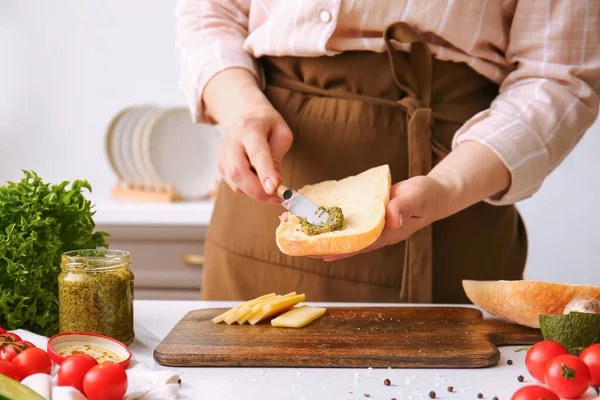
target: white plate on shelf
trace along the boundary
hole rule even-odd
[[[113,170],[119,179],[124,179],[125,177],[122,164],[120,158],[119,151],[114,151],[119,149],[118,144],[117,131],[121,129],[124,116],[134,107],[126,107],[117,113],[110,122],[107,128],[105,146],[106,144],[106,153],[110,164]]]
[[[221,138],[221,129],[215,125],[193,123],[191,119],[187,108],[166,108],[154,114],[146,126],[142,139],[142,156],[151,176],[160,182],[173,184],[178,194],[186,200],[191,200],[205,198],[213,191],[214,183],[220,177],[217,165],[217,153]]]
[[[156,107],[147,105],[145,106],[139,106],[123,117],[124,121],[122,126],[122,130],[118,136],[120,141],[120,148],[119,152],[121,157],[121,161],[125,169],[125,176],[129,182],[140,182],[144,181],[143,171],[139,169],[134,161],[134,132],[140,120]]]
[[[127,164],[126,157],[122,150],[123,137],[126,133],[132,119],[136,117],[139,112],[139,106],[135,106],[128,109],[122,116],[116,125],[112,142],[112,147],[113,157],[123,179],[129,182],[133,182],[135,179],[135,175],[133,171],[131,171]]]
[[[143,178],[142,182],[147,185],[151,185],[155,186],[159,184],[164,184],[160,180],[158,176],[154,175],[150,165],[150,161],[143,150],[144,144],[144,137],[150,125],[154,124],[154,120],[167,111],[162,108],[157,107],[150,110],[143,116],[139,120],[133,132],[133,160],[136,166],[137,170],[141,172]]]

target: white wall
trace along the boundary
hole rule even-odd
[[[174,47],[174,33],[172,15],[174,2],[166,0],[60,0],[56,1],[28,0],[13,1],[0,0],[0,132],[2,139],[0,146],[0,181],[20,178],[20,168],[34,169],[47,180],[52,181],[84,177],[91,181],[96,193],[94,197],[105,197],[115,180],[104,153],[104,131],[111,117],[119,110],[131,104],[154,103],[165,105],[183,105],[184,101],[177,84],[178,67]]]
[[[95,190],[94,199],[106,198],[108,189],[115,181],[104,154],[104,130],[110,118],[120,109],[131,104],[152,103],[167,105],[183,105],[183,98],[177,86],[178,67],[173,45],[174,37],[172,13],[175,2],[164,0],[109,0],[11,1],[5,0],[0,2],[0,182],[20,178],[20,168],[34,169],[47,180],[54,181],[84,177],[90,180]],[[568,159],[546,182],[543,188],[535,197],[520,204],[530,235],[530,255],[526,278],[563,282],[600,284],[600,269],[598,259],[600,251],[600,160],[600,121],[591,129]]]

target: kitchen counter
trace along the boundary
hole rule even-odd
[[[495,395],[501,400],[509,399],[519,387],[535,383],[526,370],[524,362],[525,352],[514,352],[519,347],[507,346],[499,348],[502,354],[500,363],[495,367],[479,369],[369,369],[262,368],[167,368],[178,371],[182,381],[180,393],[181,399],[199,400],[208,399],[313,400],[362,399],[385,400],[396,399],[410,400],[429,399],[429,391],[435,391],[437,399],[477,399],[477,394],[482,393],[485,399],[491,400]],[[152,358],[153,350],[179,320],[189,311],[201,308],[232,307],[233,302],[174,301],[135,301],[135,326],[137,338],[131,348],[134,358],[158,369],[168,369],[155,363]],[[582,399],[600,399],[591,388]],[[336,306],[361,306],[357,304],[337,303]],[[522,384],[516,378],[522,374],[526,379]],[[393,383],[386,387],[383,382],[387,378]],[[454,386],[454,394],[447,391],[447,386]],[[326,303],[306,303],[315,305],[334,306]],[[513,365],[506,365],[508,358],[514,361]],[[391,304],[375,304],[387,307]]]
[[[204,201],[165,203],[138,203],[120,202],[110,200],[96,202],[94,208],[96,211],[94,218],[96,225],[132,225],[136,226],[145,225],[192,226],[207,226],[211,218],[213,207],[213,202],[209,200]]]

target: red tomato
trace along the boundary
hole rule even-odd
[[[89,400],[121,400],[126,392],[128,383],[127,376],[123,367],[116,363],[110,362],[105,362],[90,369],[85,376],[83,382],[84,393]]]
[[[0,334],[6,333],[7,332],[4,328],[0,326]]]
[[[13,333],[9,332],[5,332],[5,333],[0,334],[0,341],[3,342],[13,342],[20,341],[21,339],[19,336]]]
[[[562,398],[571,399],[578,398],[586,392],[590,385],[590,371],[586,364],[578,357],[571,355],[560,355],[551,360],[546,367],[545,378],[547,385]]]
[[[83,381],[84,377],[89,370],[98,364],[97,360],[93,357],[87,354],[76,354],[68,357],[62,362],[57,374],[59,386],[71,386],[83,393]]]
[[[589,346],[579,355],[582,360],[588,367],[590,371],[591,379],[591,386],[600,386],[600,343]]]
[[[567,349],[559,343],[552,341],[542,341],[532,346],[527,352],[525,361],[527,370],[536,380],[542,383],[546,382],[544,377],[547,363],[556,356],[568,354]]]
[[[531,385],[523,387],[513,394],[512,400],[560,400],[557,394],[546,388],[541,386],[535,385]]]
[[[36,346],[32,343],[28,341],[25,341],[21,340],[16,342],[14,342],[18,345],[24,350],[28,348],[35,348]]]
[[[20,346],[16,345],[16,343],[3,343],[0,347],[0,360],[5,361],[12,361],[22,350]]]
[[[50,374],[52,367],[52,361],[46,352],[38,348],[29,348],[18,354],[13,360],[13,364],[17,367],[21,374],[22,378],[38,373]]]
[[[8,377],[17,381],[20,381],[21,379],[19,372],[16,366],[14,366],[11,362],[7,361],[0,360],[0,374],[4,375]]]

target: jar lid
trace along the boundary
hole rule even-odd
[[[100,363],[108,361],[116,362],[125,368],[129,366],[132,354],[126,345],[112,338],[98,334],[87,332],[64,332],[53,336],[48,340],[47,351],[51,359],[59,365],[69,356],[74,354],[83,353],[87,354],[93,357]]]

